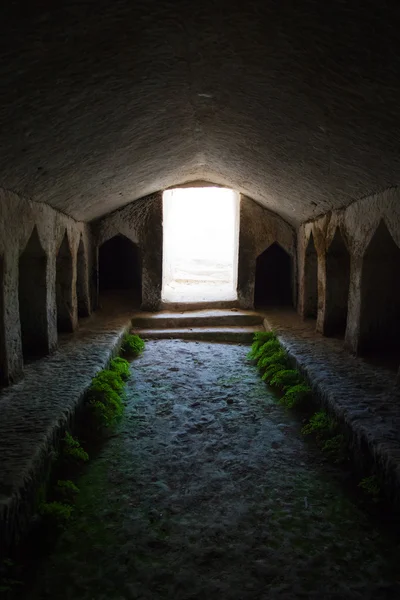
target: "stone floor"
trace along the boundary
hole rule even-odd
[[[360,358],[352,356],[344,347],[343,340],[325,337],[315,332],[315,321],[310,320],[304,321],[293,311],[271,310],[263,313],[265,317],[264,323],[267,329],[271,328],[276,331],[282,344],[294,359],[300,369],[307,377],[316,395],[322,403],[337,415],[340,420],[345,422],[358,440],[358,444],[375,460],[378,470],[387,474],[388,493],[393,503],[400,507],[400,386],[396,385],[396,372],[370,363]]]
[[[24,530],[30,517],[30,503],[33,482],[43,467],[44,456],[48,453],[57,432],[71,418],[84,392],[97,372],[105,366],[122,335],[130,324],[130,315],[114,305],[112,309],[99,310],[91,317],[82,321],[78,330],[73,334],[60,336],[59,347],[55,353],[25,366],[23,379],[18,383],[0,392],[0,455],[1,459],[0,480],[0,539],[2,544],[8,545],[12,539],[20,530]]]
[[[22,594],[31,600],[222,600],[381,600],[400,597],[398,570],[400,555],[398,540],[369,517],[344,484],[341,469],[328,465],[313,444],[305,441],[300,432],[301,422],[293,413],[285,412],[246,358],[247,346],[161,340],[148,342],[144,354],[132,363],[132,377],[127,384],[125,413],[120,425],[77,483],[80,490],[74,518],[49,556],[37,565],[36,578]]]

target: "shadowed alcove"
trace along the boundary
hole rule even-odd
[[[46,297],[47,293],[46,273],[47,267],[47,256],[41,245],[36,226],[35,227],[25,248],[19,259],[19,284],[18,291],[22,349],[24,358],[33,358],[45,355],[48,351],[48,322]]]
[[[318,258],[314,242],[313,234],[311,233],[307,246],[305,254],[304,277],[304,317],[316,319],[318,310]]]
[[[141,289],[142,285],[141,268],[141,259],[139,247],[125,236],[120,233],[104,243],[99,249],[99,290],[102,294],[117,291],[125,293],[136,302],[140,304],[141,300]]]
[[[400,279],[399,275],[400,255],[400,249],[395,243],[386,225],[382,219],[367,248],[363,259],[361,287],[360,334],[358,350],[361,354],[383,358],[397,357],[399,352],[400,318]]]
[[[69,332],[73,331],[73,321],[72,283],[73,267],[72,256],[69,244],[67,233],[65,232],[60,248],[57,255],[56,266],[56,290],[57,312],[57,327],[59,332]]]
[[[327,251],[326,258],[326,299],[324,331],[325,335],[343,337],[346,329],[348,305],[348,301],[350,278],[350,255],[344,241],[339,228],[337,228],[333,239]]]
[[[277,243],[274,243],[258,256],[256,263],[255,287],[254,298],[254,303],[255,307],[271,306],[288,306],[292,305],[292,260],[289,254]]]
[[[4,323],[4,260],[3,256],[0,256],[0,386],[6,382],[6,365],[5,354],[6,350],[5,346]]]
[[[87,264],[84,245],[82,237],[80,239],[77,255],[77,268],[76,289],[78,313],[78,317],[82,318],[90,315],[90,305],[88,291],[88,277]]]

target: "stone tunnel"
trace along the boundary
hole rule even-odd
[[[355,439],[362,434],[353,421],[369,396],[392,415],[386,434],[380,431],[375,447],[398,443],[390,452],[391,492],[399,506],[400,484],[394,476],[400,454],[399,382],[400,378],[400,196],[399,186],[400,94],[399,9],[373,0],[351,3],[308,0],[289,4],[268,0],[247,3],[167,1],[163,0],[33,3],[26,7],[18,0],[1,7],[2,48],[0,66],[0,413],[4,475],[0,475],[1,518],[8,514],[7,536],[14,539],[9,515],[22,500],[10,466],[19,440],[41,428],[31,409],[43,410],[35,394],[38,377],[58,378],[56,359],[64,352],[69,362],[74,360],[74,342],[101,325],[96,344],[102,348],[88,373],[75,364],[80,378],[74,389],[65,388],[68,406],[50,394],[46,401],[53,411],[43,439],[31,442],[41,449],[34,475],[22,472],[28,496],[60,419],[69,422],[92,376],[107,363],[128,316],[158,314],[207,309],[262,314],[310,381],[316,395],[335,410]],[[237,203],[233,295],[219,300],[166,303],[163,294],[165,234],[164,197],[166,190],[233,190]],[[353,378],[346,389],[363,391],[344,407],[337,387],[347,372],[360,375],[360,388]],[[24,531],[31,511],[24,506],[17,525]],[[318,354],[333,368],[323,379]],[[368,452],[385,468],[372,441]],[[371,379],[375,377],[387,387],[378,393]],[[212,223],[217,209],[211,204],[206,218]],[[101,322],[107,309],[114,315]]]

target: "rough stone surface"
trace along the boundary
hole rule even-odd
[[[266,600],[386,600],[399,597],[398,569],[399,559],[398,539],[370,520],[354,496],[344,489],[341,470],[328,464],[317,449],[301,437],[299,420],[281,407],[261,379],[255,367],[246,362],[247,347],[231,345],[170,341],[149,342],[143,354],[132,363],[132,377],[126,385],[126,412],[117,430],[77,483],[80,489],[74,519],[47,559],[39,565],[34,583],[24,590],[24,597],[34,600],[123,600],[167,600]]]
[[[146,310],[156,310],[160,307],[161,301],[162,275],[162,257],[163,239],[162,216],[162,192],[158,192],[150,197],[142,198],[138,201],[129,205],[124,208],[113,213],[93,224],[95,243],[98,247],[116,235],[120,234],[124,235],[139,246],[142,258],[142,302],[141,309]]]
[[[46,205],[23,199],[14,193],[0,189],[0,255],[3,265],[2,291],[3,299],[2,311],[0,318],[3,322],[4,342],[3,381],[8,382],[14,381],[21,376],[23,365],[20,325],[18,293],[19,285],[19,259],[25,248],[35,228],[39,239],[39,243],[46,256],[45,275],[45,301],[44,314],[46,334],[46,352],[52,352],[57,344],[56,276],[56,257],[65,234],[66,234],[72,258],[72,307],[72,320],[75,327],[77,320],[77,303],[75,290],[77,277],[77,258],[78,246],[82,240],[84,256],[83,262],[85,283],[83,288],[88,302],[89,292],[88,274],[91,267],[91,233],[88,225],[79,223]],[[32,303],[37,292],[33,286],[30,292]],[[40,281],[34,281],[32,285],[38,285]]]
[[[358,351],[360,336],[361,322],[360,324],[363,285],[362,276],[363,259],[369,244],[380,224],[383,221],[395,243],[400,249],[400,191],[396,188],[392,188],[380,193],[363,199],[342,210],[334,211],[314,221],[302,225],[298,232],[299,294],[299,312],[303,315],[307,312],[306,307],[307,286],[305,283],[307,271],[306,258],[306,250],[309,239],[312,232],[318,259],[318,304],[317,329],[324,334],[328,320],[325,313],[327,301],[327,274],[326,255],[338,229],[350,255],[350,273],[347,326],[345,337],[347,347],[354,352]],[[384,268],[385,259],[382,255],[382,263]],[[396,276],[391,284],[396,284]]]
[[[32,513],[34,497],[41,483],[52,452],[60,435],[71,422],[88,386],[98,371],[104,368],[130,324],[130,314],[122,312],[117,315],[104,315],[100,312],[88,319],[75,334],[62,336],[58,350],[50,356],[25,366],[25,376],[23,380],[0,393],[0,453],[1,459],[0,482],[0,524],[1,556],[27,530]]]
[[[237,289],[239,304],[243,309],[250,309],[254,307],[254,296],[256,265],[256,258],[272,244],[276,242],[291,256],[293,263],[293,290],[296,290],[296,274],[297,270],[296,261],[296,234],[294,229],[285,221],[277,215],[263,208],[249,198],[241,196],[240,203],[239,247],[238,268],[238,285]]]
[[[20,11],[20,2],[4,2],[1,18],[3,49],[0,62],[0,77],[3,87],[0,110],[0,183],[6,188],[52,205],[79,220],[91,220],[159,189],[196,178],[228,184],[297,223],[398,183],[400,167],[397,141],[400,137],[398,5],[373,0],[346,2],[307,0],[289,5],[263,0],[235,4],[224,0],[190,3],[185,0],[101,0],[95,4],[63,0],[55,4],[31,2],[27,10]]]
[[[375,367],[358,357],[350,356],[343,346],[343,341],[336,339],[328,339],[315,332],[313,321],[303,321],[296,313],[278,310],[266,312],[265,326],[276,331],[281,342],[302,373],[306,376],[317,398],[328,411],[336,416],[345,427],[353,448],[355,461],[362,468],[374,467],[383,478],[387,496],[396,509],[400,509],[400,390],[396,385],[396,373],[380,367]]]

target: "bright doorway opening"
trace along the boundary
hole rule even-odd
[[[184,303],[232,301],[237,300],[237,277],[239,222],[239,195],[232,190],[214,187],[180,188],[165,191],[163,195],[163,274],[162,297],[163,302]]]

